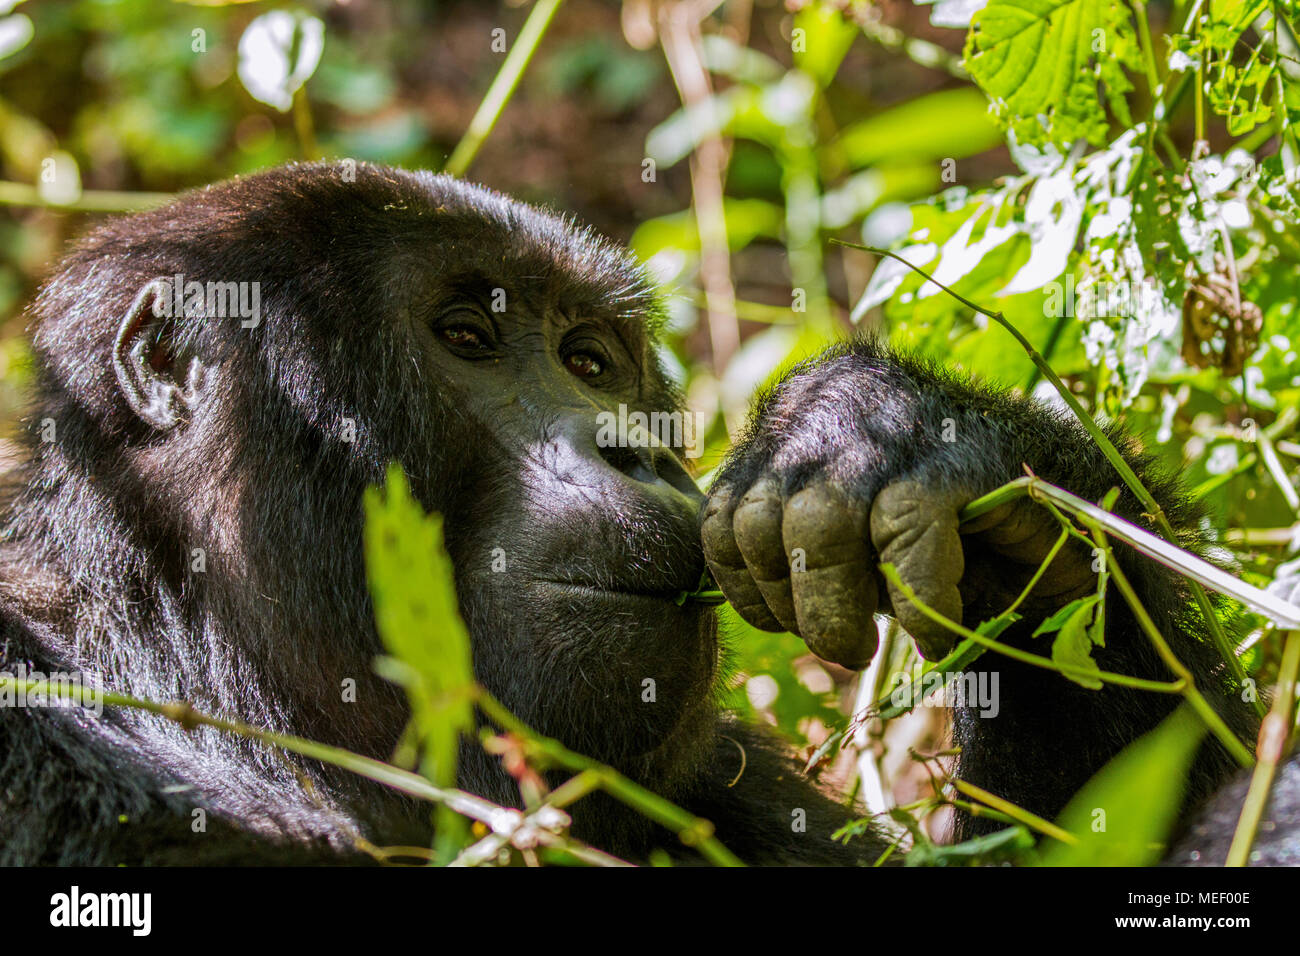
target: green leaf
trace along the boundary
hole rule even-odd
[[[1093,615],[1092,607],[1078,609],[1063,625],[1053,643],[1051,659],[1063,668],[1063,676],[1084,687],[1094,690],[1099,690],[1104,686],[1098,675],[1100,669],[1090,655],[1094,644],[1093,635],[1089,626]]]
[[[996,832],[951,845],[926,844],[917,846],[906,856],[906,866],[963,866],[985,864],[1015,857],[1034,846],[1033,838],[1025,827],[1016,825]]]
[[[1097,595],[1089,595],[1074,600],[1057,611],[1041,623],[1031,635],[1035,637],[1060,630],[1078,611],[1096,604],[1099,599]]]
[[[1051,657],[1054,662],[1069,670],[1063,671],[1063,676],[1087,688],[1099,690],[1103,685],[1099,677],[1093,676],[1100,672],[1091,655],[1092,647],[1103,643],[1104,635],[1100,629],[1092,627],[1095,611],[1100,607],[1101,595],[1095,594],[1072,601],[1040,624],[1032,636],[1055,632],[1059,632],[1053,643]]]
[[[935,160],[970,156],[1002,144],[1003,135],[997,124],[990,118],[984,97],[978,91],[968,87],[921,95],[844,128],[839,144],[849,164],[855,169],[903,159]]]
[[[386,489],[368,488],[363,499],[366,517],[364,537],[367,574],[379,634],[390,656],[377,661],[377,670],[406,689],[416,733],[421,743],[421,773],[438,786],[449,787],[456,783],[456,760],[460,735],[474,727],[470,693],[474,682],[468,632],[459,614],[451,563],[443,545],[442,516],[428,515],[412,497],[400,465],[389,467]],[[464,820],[440,805],[437,828],[440,860],[454,852]]]
[[[1183,705],[1154,730],[1129,745],[1090,780],[1069,803],[1057,823],[1080,840],[1075,846],[1049,840],[1040,859],[1043,866],[1141,866],[1153,864],[1163,855],[1163,843],[1175,821],[1183,796],[1188,770],[1206,728],[1189,708]]]
[[[739,251],[759,237],[778,239],[784,222],[781,208],[762,199],[740,199],[724,197],[724,214],[729,245],[732,251]],[[697,253],[699,249],[699,233],[693,214],[688,210],[646,220],[634,232],[629,245],[644,262],[666,249]]]
[[[1052,144],[1068,147],[1081,138],[1098,145],[1106,141],[1108,122],[1097,88],[1100,81],[1121,122],[1127,121],[1127,111],[1119,101],[1132,87],[1121,66],[1135,66],[1136,47],[1125,7],[1116,0],[993,0],[975,16],[964,51],[966,68],[992,101],[994,112],[1022,144]]]

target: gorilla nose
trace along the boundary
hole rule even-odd
[[[603,445],[597,441],[596,453],[611,468],[633,481],[650,486],[665,485],[696,502],[703,502],[705,498],[677,456],[668,448],[660,446]]]

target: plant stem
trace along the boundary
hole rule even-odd
[[[476,696],[476,702],[485,715],[502,729],[523,737],[533,743],[539,751],[559,765],[580,773],[588,771],[598,776],[603,790],[654,821],[675,832],[684,844],[696,849],[714,865],[739,866],[744,865],[713,836],[713,825],[708,821],[693,815],[630,780],[611,768],[569,750],[556,740],[538,735],[520,721],[487,691],[480,689]]]
[[[952,620],[927,605],[918,598],[912,588],[902,581],[895,567],[888,562],[877,566],[886,579],[903,593],[904,597],[926,616],[965,638],[1003,655],[1030,665],[1055,672],[1066,676],[1075,675],[1130,688],[1161,693],[1180,694],[1184,692],[1183,681],[1169,682],[1155,681],[1107,671],[1090,670],[1059,663],[1048,658],[1004,644],[997,640],[975,632]]]
[[[538,0],[478,108],[468,128],[446,163],[444,171],[455,176],[463,176],[473,161],[487,137],[491,132],[515,90],[562,0]]]
[[[1051,822],[981,788],[959,778],[952,781],[955,788],[967,796],[999,811],[1012,819],[1034,830],[1068,845],[1077,845],[1080,839]]]
[[[1098,547],[1103,550],[1108,572],[1133,612],[1141,628],[1145,632],[1161,659],[1182,685],[1182,694],[1231,755],[1244,767],[1251,767],[1254,762],[1252,755],[1203,696],[1195,684],[1194,676],[1181,662],[1158,629],[1116,560],[1099,523],[1080,516],[1079,520],[1091,530]]]
[[[239,721],[203,715],[186,701],[158,703],[119,693],[0,675],[0,687],[28,694],[49,694],[86,706],[101,704],[137,709],[171,720],[188,730],[202,725],[259,742],[340,768],[418,798],[438,803],[460,814],[493,826],[505,808],[467,791],[434,786],[426,777],[344,749],[287,734],[262,730]],[[712,835],[712,824],[692,815],[623,777],[611,768],[567,750],[556,741],[536,734],[482,689],[473,686],[465,690],[497,725],[533,743],[539,750],[559,764],[578,771],[583,780],[566,791],[563,785],[553,792],[576,799],[579,791],[598,778],[601,788],[678,833],[684,843],[695,848],[713,864],[735,866],[744,865]],[[589,851],[607,862],[615,859],[571,841],[560,840],[564,848],[583,859]]]
[[[1139,28],[1137,32],[1140,46],[1143,54],[1144,63],[1153,109],[1160,96],[1160,81],[1158,76],[1154,54],[1154,45],[1147,17],[1145,0],[1131,0],[1131,6],[1134,12]],[[1151,122],[1154,130],[1154,114]]]
[[[1279,671],[1278,686],[1271,710],[1261,726],[1257,748],[1258,760],[1226,860],[1225,866],[1240,867],[1246,865],[1260,823],[1267,806],[1278,766],[1287,751],[1287,745],[1294,725],[1297,673],[1300,669],[1300,630],[1293,630],[1288,634]]]
[[[1143,506],[1146,512],[1169,542],[1176,541],[1177,537],[1163,510],[1104,432],[1082,406],[1064,383],[1028,340],[1002,314],[979,306],[934,279],[926,272],[895,253],[879,248],[845,242],[843,244],[881,256],[889,257],[911,268],[967,307],[997,322],[1013,336],[1047,380],[1051,382],[1074,415]],[[1246,675],[1229,642],[1227,636],[1208,596],[1198,581],[1189,581],[1192,594],[1205,620],[1215,646],[1236,681],[1243,681]],[[1256,702],[1257,709],[1262,715],[1262,704]]]

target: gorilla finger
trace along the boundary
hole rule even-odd
[[[959,530],[962,535],[971,537],[994,552],[1019,564],[1037,566],[1044,560],[1060,536],[1062,530],[1060,524],[1050,512],[1028,498],[1007,503],[961,526]],[[1077,541],[1069,540],[1049,565],[1048,572],[1034,589],[1034,596],[1043,599],[1083,592],[1096,584],[1096,574],[1091,567],[1090,555]]]
[[[873,616],[877,605],[878,583],[871,567],[865,509],[849,502],[825,486],[813,486],[796,493],[786,504],[783,522],[783,538],[794,558],[790,577],[795,611],[802,638],[815,655],[854,670],[865,667],[876,652],[878,640]]]
[[[782,527],[783,508],[779,486],[771,476],[762,478],[751,487],[736,506],[733,521],[734,538],[750,574],[772,613],[785,629],[797,633],[798,623],[791,593],[790,564],[783,542]]]
[[[726,487],[714,490],[705,508],[701,531],[701,541],[706,562],[717,584],[739,615],[752,626],[766,631],[780,631],[785,629],[770,611],[762,593],[750,573],[734,537],[733,520],[736,503],[732,489]]]
[[[957,520],[958,509],[968,496],[934,490],[915,482],[903,481],[886,487],[873,502],[870,519],[871,537],[882,563],[894,564],[902,582],[911,588],[919,600],[954,622],[961,623],[962,603],[958,585],[964,572],[964,558]],[[895,617],[916,642],[922,656],[930,660],[941,658],[955,645],[956,635],[946,627],[930,619],[911,602],[901,588],[890,582],[888,590]]]

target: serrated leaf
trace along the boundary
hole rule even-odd
[[[412,497],[400,466],[389,467],[385,489],[368,488],[363,499],[366,518],[364,537],[367,576],[379,634],[391,657],[378,661],[377,671],[406,690],[421,751],[420,772],[441,788],[456,783],[456,762],[459,737],[474,726],[469,691],[474,680],[468,632],[459,614],[451,562],[444,548],[441,515],[427,514]],[[441,860],[454,853],[463,820],[439,804],[437,833]]]
[[[1080,138],[1099,145],[1106,140],[1108,121],[1098,94],[1098,82],[1105,85],[1106,95],[1121,122],[1128,122],[1127,108],[1118,102],[1132,87],[1121,66],[1133,64],[1134,40],[1124,6],[1112,0],[993,0],[975,16],[964,50],[966,68],[992,101],[994,112],[1022,144],[1051,143],[1067,147]]]

